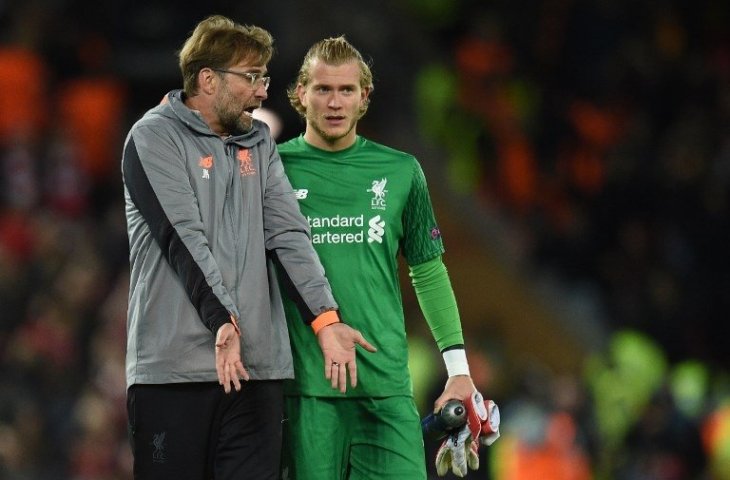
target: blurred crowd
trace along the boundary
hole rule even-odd
[[[726,345],[730,276],[722,265],[730,265],[726,241],[730,236],[730,39],[726,26],[730,13],[727,2],[707,1],[616,2],[555,0],[540,2],[473,2],[468,14],[436,26],[447,52],[424,68],[417,80],[421,126],[428,138],[445,149],[452,185],[477,197],[487,216],[499,216],[516,244],[515,253],[533,270],[546,273],[575,292],[590,292],[612,326],[636,328],[659,340],[674,361],[693,356],[723,367],[730,366]]]
[[[726,2],[551,1],[537,2],[468,2],[468,15],[451,15],[447,5],[430,13],[430,28],[442,41],[446,51],[421,70],[416,81],[418,119],[426,138],[444,150],[445,170],[453,189],[474,199],[480,212],[497,223],[508,241],[513,265],[556,286],[548,291],[587,303],[613,335],[606,344],[602,359],[587,359],[579,378],[552,377],[544,367],[525,374],[524,399],[511,390],[505,422],[514,435],[494,450],[510,450],[496,468],[495,478],[610,478],[633,479],[729,478],[728,381],[727,319],[730,259],[725,244],[730,234],[730,38],[726,28],[730,7]]]
[[[551,280],[565,296],[593,303],[611,337],[574,372],[554,372],[538,361],[505,382],[507,358],[501,358],[490,343],[473,342],[470,361],[476,383],[503,407],[503,436],[491,449],[482,449],[482,468],[469,476],[502,480],[535,479],[730,479],[730,360],[726,346],[730,258],[723,243],[730,237],[730,58],[730,7],[723,1],[524,1],[430,0],[373,1],[349,17],[337,3],[322,0],[307,13],[315,20],[331,9],[343,26],[327,34],[344,33],[373,54],[376,85],[375,99],[364,126],[373,138],[423,137],[437,157],[421,159],[445,167],[450,189],[469,198],[487,222],[497,223],[514,267]],[[184,10],[172,2],[149,2],[134,15],[125,15],[125,2],[52,1],[0,2],[0,360],[0,478],[11,480],[114,480],[131,478],[126,422],[124,365],[128,253],[119,164],[122,142],[132,120],[179,83],[173,53],[189,28],[211,10],[201,5]],[[280,14],[274,8],[249,19],[272,30],[280,48],[274,72],[291,78],[305,47],[285,48],[318,33]],[[419,405],[426,414],[440,380],[432,377],[440,359],[414,334],[412,368]],[[379,9],[396,9],[388,18],[415,43],[396,43]],[[412,95],[413,112],[389,110],[403,95]],[[234,15],[245,8],[222,2],[218,12]],[[286,137],[298,130],[281,109]],[[278,1],[291,12],[303,8],[299,3]],[[286,102],[271,90],[274,109]],[[466,334],[481,339],[478,325]],[[392,132],[400,120],[410,129]],[[415,49],[406,59],[406,45]]]

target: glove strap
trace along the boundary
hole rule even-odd
[[[501,418],[499,409],[495,402],[491,400],[486,400],[485,403],[488,413],[488,419],[482,423],[482,435],[487,435],[495,433],[499,434],[499,429]]]
[[[488,413],[489,413],[482,396],[480,392],[474,391],[471,396],[467,398],[464,402],[467,414],[467,425],[472,435],[473,440],[478,441],[482,428],[482,424],[488,421]]]

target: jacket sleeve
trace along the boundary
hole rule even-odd
[[[201,219],[198,201],[192,187],[184,162],[184,153],[169,135],[161,134],[160,129],[137,125],[130,134],[124,149],[122,165],[124,181],[130,197],[150,231],[162,254],[178,276],[189,298],[206,327],[215,334],[220,326],[230,321],[230,315],[239,316],[236,308],[222,282],[222,276],[210,250]]]
[[[332,294],[330,285],[318,256],[312,245],[309,227],[306,220],[300,211],[290,183],[286,175],[275,144],[271,139],[269,164],[264,195],[264,224],[266,249],[274,252],[287,277],[288,283],[294,290],[293,294],[306,323],[310,323],[318,315],[325,311],[338,308]],[[311,315],[307,315],[302,306],[302,302]]]

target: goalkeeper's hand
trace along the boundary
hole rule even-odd
[[[351,386],[356,388],[357,380],[356,346],[359,345],[369,352],[375,352],[376,348],[367,341],[359,331],[339,321],[339,318],[335,311],[327,311],[317,317],[311,325],[314,330],[323,355],[325,378],[330,381],[333,389],[338,389],[341,393],[346,393],[347,383],[347,374],[349,373]]]
[[[484,401],[479,391],[475,391],[463,401],[467,414],[467,422],[462,428],[445,439],[438,451],[436,457],[436,468],[438,476],[444,476],[450,469],[457,477],[463,477],[467,474],[468,469],[477,470],[479,466],[478,452],[480,441],[486,445],[491,445],[499,436],[499,410],[492,400]]]

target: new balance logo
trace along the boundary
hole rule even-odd
[[[210,170],[213,166],[213,159],[212,155],[208,155],[208,156],[200,158],[198,164],[202,169],[202,179],[210,179]]]
[[[307,198],[308,194],[308,189],[294,189],[295,197],[295,198],[299,200],[303,200]]]

